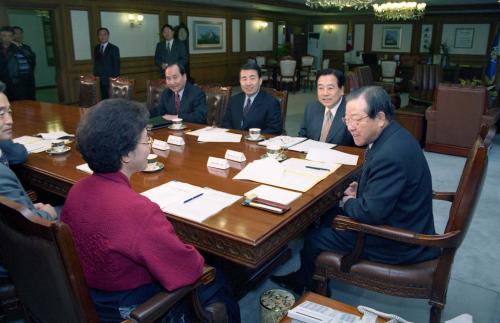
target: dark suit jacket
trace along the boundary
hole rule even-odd
[[[202,124],[206,124],[207,110],[206,95],[199,87],[195,86],[188,82],[186,82],[181,100],[181,102],[178,116],[186,122],[189,122]],[[175,93],[169,89],[165,89],[162,93],[159,104],[153,108],[150,112],[151,117],[159,116],[167,114],[176,115],[175,102]]]
[[[101,84],[108,84],[109,82],[108,77],[118,77],[120,74],[120,55],[118,47],[108,42],[108,43],[103,54],[100,53],[100,44],[95,46],[94,51],[94,75],[100,77]]]
[[[171,64],[176,62],[180,64],[185,68],[187,68],[188,58],[188,54],[186,49],[183,43],[175,39],[174,40],[169,54],[166,47],[166,41],[162,41],[157,43],[156,47],[154,60],[156,65],[160,68],[161,77],[165,78],[165,76],[161,64],[164,63]]]
[[[432,206],[432,184],[430,171],[420,146],[407,130],[403,128],[393,120],[386,128],[368,151],[358,186],[357,198],[347,200],[343,207],[346,215],[364,223],[378,225],[387,225],[404,229],[423,234],[435,234]],[[434,248],[427,248],[398,242],[368,235],[365,242],[364,258],[390,263],[416,263],[434,258],[439,255],[439,250]]]
[[[228,106],[223,122],[223,127],[227,128],[247,130],[250,128],[260,128],[262,133],[275,134],[281,134],[283,131],[282,127],[281,112],[280,106],[278,100],[271,95],[263,91],[259,91],[252,104],[246,118],[243,115],[243,108],[246,95],[243,92],[231,97],[229,101]]]
[[[8,161],[9,165],[14,165],[24,163],[27,159],[28,153],[25,147],[21,144],[15,143],[11,140],[0,140],[0,149],[5,155]]]
[[[300,137],[305,137],[314,140],[319,141],[320,137],[324,118],[325,108],[318,100],[307,105],[304,111],[304,115],[298,135]],[[334,144],[349,146],[353,146],[354,144],[352,136],[343,122],[341,118],[345,116],[345,98],[341,98],[341,102],[336,113],[329,131],[326,142]]]

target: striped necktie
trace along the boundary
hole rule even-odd
[[[331,109],[327,109],[327,111],[324,117],[320,139],[321,142],[326,142],[332,123],[332,114]]]

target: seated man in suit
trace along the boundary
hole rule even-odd
[[[161,33],[165,40],[157,43],[155,51],[155,58],[154,56],[155,63],[160,69],[160,75],[162,78],[165,77],[165,69],[173,63],[177,63],[187,70],[188,58],[188,53],[184,45],[181,41],[174,39],[174,28],[170,25],[167,24],[162,26]]]
[[[304,111],[304,115],[301,127],[299,131],[298,136],[314,140],[335,144],[350,146],[354,144],[351,134],[347,131],[347,127],[342,121],[345,114],[345,103],[344,92],[345,76],[341,71],[334,69],[327,68],[322,70],[317,73],[317,94],[318,100],[307,105]]]
[[[260,128],[262,133],[275,134],[279,134],[283,133],[280,106],[278,100],[271,95],[265,92],[259,90],[262,84],[261,71],[259,67],[256,63],[252,62],[243,65],[240,69],[240,84],[242,92],[231,97],[229,101],[228,106],[223,122],[223,127],[227,128],[247,130],[250,128]]]
[[[181,118],[186,122],[206,124],[207,120],[207,105],[205,93],[198,87],[188,82],[185,69],[180,63],[171,63],[165,70],[166,81],[167,89],[162,93],[159,104],[150,111],[152,117],[158,116],[162,115],[165,119],[170,120],[177,118]]]
[[[100,43],[94,47],[94,76],[98,76],[100,80],[101,99],[105,99],[109,98],[109,77],[118,77],[120,74],[120,55],[119,48],[109,42],[109,29],[101,27],[97,30],[98,38]]]
[[[432,184],[430,171],[426,160],[418,143],[409,132],[393,120],[393,107],[389,96],[381,87],[370,86],[358,89],[350,93],[347,98],[345,122],[357,146],[368,146],[362,172],[358,181],[351,183],[344,193],[343,202],[343,214],[360,222],[375,225],[386,225],[424,234],[435,234],[432,206]],[[357,235],[351,231],[338,231],[332,228],[323,227],[312,230],[307,234],[301,254],[301,266],[299,270],[284,276],[273,276],[271,280],[300,294],[305,287],[311,289],[316,257],[323,251],[331,250],[345,254],[350,253],[355,245]],[[365,240],[362,258],[389,264],[408,264],[417,263],[433,259],[439,256],[438,249],[408,244],[368,235]]]

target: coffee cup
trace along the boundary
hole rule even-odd
[[[64,140],[53,140],[51,144],[51,150],[55,152],[61,152],[66,148]]]
[[[250,139],[254,140],[258,140],[260,137],[261,129],[259,128],[251,128],[250,127],[249,132]]]
[[[183,119],[181,118],[175,118],[173,119],[172,120],[172,128],[174,128],[178,129],[182,127],[182,125]]]
[[[147,157],[147,163],[146,170],[149,171],[156,169],[157,165],[157,161],[158,157],[156,154],[149,154]]]
[[[276,159],[281,155],[282,151],[282,147],[278,145],[272,144],[271,144],[267,146],[267,150],[266,152],[268,157]]]

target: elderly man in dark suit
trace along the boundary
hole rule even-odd
[[[109,29],[102,27],[97,30],[97,32],[100,44],[95,46],[94,51],[94,75],[100,77],[101,96],[103,100],[109,98],[109,77],[118,77],[120,74],[120,57],[119,48],[109,42]]]
[[[187,49],[185,47],[183,43],[175,39],[174,38],[174,28],[170,25],[167,24],[162,26],[161,33],[165,40],[157,43],[156,47],[154,60],[156,65],[160,68],[160,75],[162,78],[165,77],[165,69],[173,63],[177,63],[183,66],[184,69],[187,69],[188,57]]]
[[[430,170],[419,144],[410,133],[393,120],[393,109],[389,95],[381,87],[371,86],[355,90],[347,97],[346,114],[344,120],[353,137],[355,144],[359,146],[368,146],[365,160],[359,181],[351,183],[344,193],[343,202],[343,214],[360,222],[375,225],[386,225],[424,234],[435,234],[432,206],[432,184]],[[322,227],[308,232],[301,255],[301,269],[285,276],[272,276],[273,281],[298,293],[302,292],[304,287],[311,289],[315,258],[323,251],[331,250],[346,254],[353,250],[357,235],[351,231],[338,231],[332,228]],[[366,259],[389,264],[409,264],[421,262],[436,258],[441,252],[437,249],[408,244],[368,235],[365,241],[362,257]]]
[[[354,144],[352,137],[342,120],[345,114],[345,105],[344,90],[345,78],[343,73],[339,70],[327,68],[319,71],[316,78],[317,82],[317,94],[318,100],[307,105],[304,111],[304,115],[301,127],[298,134],[301,137],[305,137],[309,139],[335,144],[350,146]]]
[[[150,112],[151,117],[162,116],[166,119],[171,120],[175,118],[181,118],[186,122],[206,124],[207,120],[207,105],[205,93],[198,87],[188,82],[186,72],[183,66],[178,63],[172,63],[165,69],[165,73],[167,89],[162,93],[159,104],[153,108]]]
[[[240,84],[242,92],[230,98],[225,116],[224,115],[223,126],[227,128],[247,130],[250,128],[260,128],[263,133],[274,134],[279,134],[283,133],[280,106],[278,100],[271,95],[259,90],[262,84],[261,71],[258,65],[252,62],[244,64],[240,69]]]

